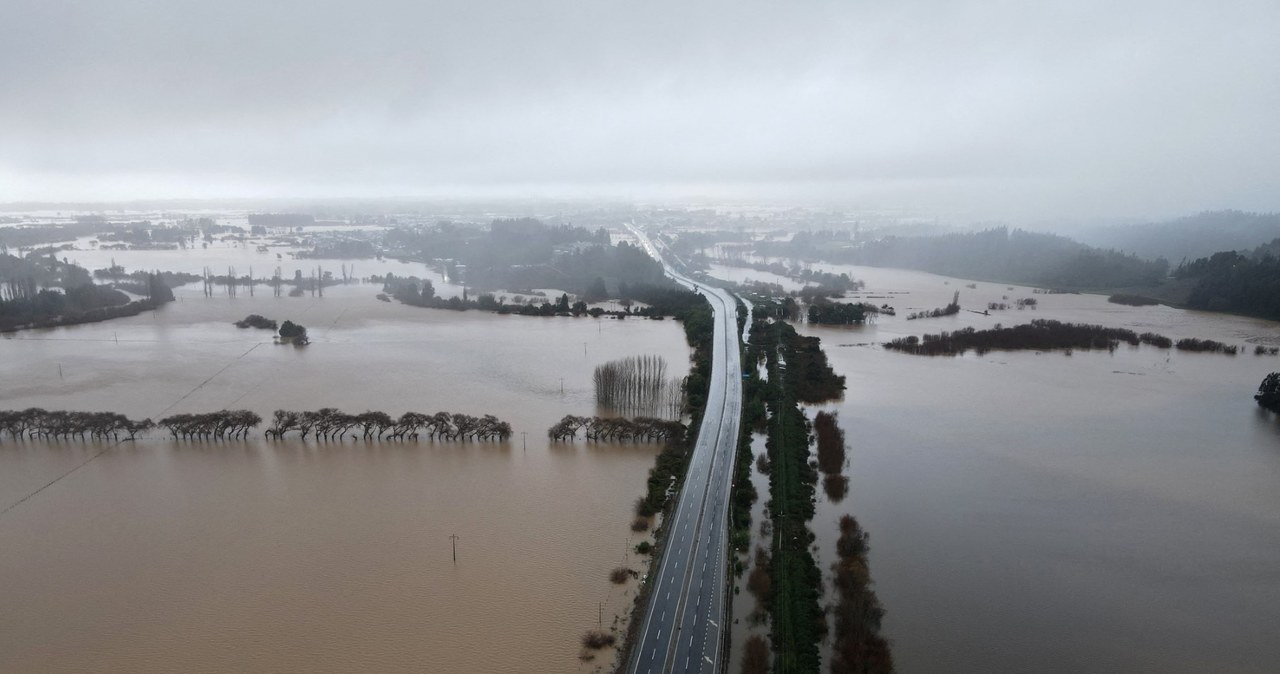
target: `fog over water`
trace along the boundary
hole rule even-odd
[[[504,2],[122,2],[83,3],[12,0],[0,11],[0,201],[213,197],[487,197],[510,196],[793,199],[858,206],[927,208],[979,217],[1162,216],[1213,208],[1276,210],[1280,128],[1272,119],[1280,88],[1280,6],[1270,0],[1071,2],[650,2],[646,3]]]

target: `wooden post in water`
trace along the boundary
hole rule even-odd
[[[456,541],[460,538],[455,534],[451,534],[450,539],[451,537],[452,544],[453,560],[456,564],[457,559],[456,554]]]

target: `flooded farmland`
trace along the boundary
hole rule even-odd
[[[205,297],[188,287],[178,290],[179,301],[132,318],[49,330],[12,333],[0,338],[0,408],[111,410],[142,418],[243,407],[268,417],[274,409],[338,409],[493,414],[515,427],[507,442],[318,442],[314,440],[172,441],[160,430],[136,442],[0,440],[0,660],[1,671],[261,671],[589,671],[603,663],[578,661],[580,634],[628,608],[631,599],[608,583],[608,572],[622,563],[638,568],[628,524],[657,447],[643,444],[548,443],[545,429],[565,414],[594,415],[591,369],[606,360],[641,354],[660,354],[682,375],[690,355],[679,322],[524,317],[431,310],[375,301],[376,285],[330,287],[323,298]],[[308,326],[312,344],[304,348],[274,344],[270,333],[230,325],[252,312]],[[457,534],[457,562],[453,562],[450,536]]]
[[[1097,295],[1033,294],[1030,288],[966,281],[901,270],[819,265],[867,281],[864,301],[893,304],[899,313],[859,327],[802,326],[803,333],[820,336],[837,372],[848,377],[844,400],[818,408],[837,411],[849,445],[849,495],[835,504],[821,494],[812,527],[818,537],[819,567],[830,577],[839,515],[852,512],[871,535],[871,574],[887,615],[884,625],[899,671],[1077,672],[1268,672],[1280,658],[1273,633],[1280,594],[1280,422],[1259,410],[1251,398],[1263,376],[1280,368],[1280,357],[1253,355],[1253,344],[1280,345],[1280,323],[1162,307],[1125,307]],[[1174,338],[1209,338],[1247,347],[1239,356],[1124,346],[1111,352],[998,352],[929,358],[886,351],[877,345],[894,337],[962,328],[1020,324],[1038,317],[1152,331]],[[1036,298],[1039,308],[906,321],[906,313],[944,306],[958,289],[961,307],[982,310],[1003,298]]]

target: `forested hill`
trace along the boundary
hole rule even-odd
[[[1175,277],[1195,281],[1186,303],[1192,308],[1214,311],[1226,311],[1276,320],[1280,318],[1280,237],[1259,247],[1248,255],[1232,251],[1224,251],[1180,265],[1174,272]]]
[[[1117,249],[1151,259],[1163,257],[1175,264],[1184,259],[1191,260],[1209,256],[1216,252],[1228,250],[1248,251],[1265,242],[1280,236],[1280,214],[1273,213],[1263,214],[1221,209],[1166,221],[1141,224],[1088,229],[1081,232],[1080,239],[1089,244]]]
[[[468,285],[480,290],[551,288],[596,298],[617,294],[620,285],[668,285],[661,266],[641,249],[623,242],[611,246],[609,233],[603,229],[592,230],[568,225],[551,226],[531,218],[494,220],[487,228],[449,223],[414,229],[398,228],[387,232],[385,244],[392,252],[423,260],[446,259],[452,271]]]
[[[786,256],[841,263],[916,269],[955,277],[1027,284],[1066,289],[1091,289],[1155,285],[1167,276],[1168,264],[1165,260],[1148,261],[1114,251],[1097,249],[1060,236],[999,227],[976,233],[961,233],[924,237],[890,237],[868,242],[853,242],[847,232],[801,232],[789,242],[760,243],[758,250],[761,254]]]

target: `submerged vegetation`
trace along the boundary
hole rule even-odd
[[[955,291],[952,302],[944,307],[926,311],[915,312],[908,315],[906,320],[915,320],[925,318],[936,318],[958,314],[960,311],[960,306],[958,301],[959,295],[959,291]]]
[[[21,411],[0,411],[0,431],[7,432],[11,438],[102,439],[119,439],[122,433],[129,439],[134,439],[137,433],[150,429],[155,425],[150,419],[133,420],[121,414],[108,412],[50,411],[39,408],[29,408]]]
[[[1257,404],[1263,408],[1280,414],[1280,372],[1272,372],[1265,377],[1261,383],[1257,393],[1254,397]]]
[[[127,289],[141,295],[141,299],[133,300],[119,289],[94,284],[86,269],[60,261],[55,256],[33,253],[24,258],[0,254],[0,331],[12,331],[29,328],[46,328],[94,322],[136,315],[174,300],[172,291],[159,273],[144,273],[137,282],[130,282]]]
[[[511,426],[492,415],[474,416],[456,413],[440,412],[433,415],[408,411],[396,419],[383,412],[366,412],[359,414],[347,414],[333,408],[323,408],[316,411],[297,412],[278,409],[274,414],[271,426],[265,432],[268,438],[280,438],[294,431],[303,439],[309,435],[322,440],[341,439],[348,434],[368,440],[375,439],[416,440],[423,436],[433,439],[450,440],[505,440],[512,435]]]
[[[168,431],[173,438],[211,440],[246,438],[264,419],[250,410],[225,410],[213,412],[175,414],[153,423],[150,419],[132,420],[123,415],[109,412],[81,412],[47,411],[37,407],[19,411],[0,411],[0,429],[13,438],[72,438],[119,439],[122,434],[133,440],[138,433],[158,426]],[[370,439],[416,440],[422,435],[441,440],[505,440],[513,434],[510,425],[489,414],[480,417],[442,412],[432,415],[409,412],[396,419],[383,412],[347,414],[333,408],[325,408],[317,411],[297,412],[277,410],[264,436],[279,439],[291,431],[304,439],[310,435],[317,439],[338,440],[348,435]]]
[[[1039,319],[1023,325],[980,330],[970,327],[950,332],[898,338],[884,344],[885,348],[917,355],[960,355],[971,349],[981,354],[992,350],[1115,349],[1122,341],[1135,346],[1141,343],[1164,344],[1168,339],[1152,333],[1138,334],[1132,330],[1095,325],[1067,323],[1045,319]]]
[[[1229,355],[1237,355],[1239,348],[1237,345],[1229,345],[1218,341],[1192,338],[1179,339],[1174,346],[1179,350],[1198,352],[1202,352],[1223,353]]]
[[[179,414],[161,419],[157,425],[169,431],[174,438],[217,439],[247,437],[249,430],[261,424],[262,418],[257,414],[248,410],[225,410],[216,412],[189,414]]]
[[[833,583],[839,598],[834,608],[834,639],[830,668],[831,674],[891,674],[894,670],[889,644],[879,633],[884,612],[875,593],[870,588],[871,582],[867,554],[869,550],[867,534],[862,530],[853,516],[845,514],[839,521],[840,535],[836,545],[838,560],[833,566],[834,577]]]
[[[833,503],[838,503],[843,500],[848,488],[848,478],[843,475],[846,452],[844,431],[839,427],[837,414],[819,411],[813,421],[814,433],[817,446],[817,460],[819,470],[824,474],[823,481],[824,492]]]
[[[814,536],[806,524],[814,515],[814,488],[818,475],[809,463],[810,424],[798,405],[802,402],[821,402],[840,396],[845,381],[829,368],[818,338],[802,337],[787,323],[757,320],[751,328],[751,363],[764,358],[769,375],[765,402],[769,412],[767,448],[770,467],[770,511],[772,518],[772,538],[769,568],[771,574],[769,610],[772,618],[773,645],[777,653],[776,672],[816,672],[820,663],[818,643],[827,628],[820,602],[821,574],[809,548]]]
[[[845,437],[835,414],[819,411],[811,425],[799,404],[825,402],[841,396],[845,380],[830,368],[817,338],[800,337],[788,323],[758,320],[752,326],[745,366],[748,372],[743,419],[768,419],[767,457],[759,457],[770,479],[771,551],[758,548],[746,585],[771,617],[775,672],[818,672],[820,665],[818,644],[827,630],[826,616],[821,606],[822,576],[810,547],[815,539],[808,525],[815,512],[815,487],[821,470],[828,478],[824,484],[834,502],[847,492],[847,479],[841,474],[845,461]],[[866,635],[879,629],[880,604],[867,602],[868,593],[844,591],[869,582],[863,557],[861,575],[856,575],[855,561],[842,561],[837,570],[837,588],[843,593],[836,609],[836,646],[843,654],[850,667],[832,670],[841,672],[884,672],[892,670],[887,643]],[[743,671],[768,671],[767,651],[744,659]],[[764,360],[768,381],[757,378],[752,367]],[[817,441],[817,462],[811,462],[810,445]],[[758,651],[766,645],[762,638],[753,647]]]
[[[884,344],[884,348],[916,355],[961,355],[972,349],[980,355],[993,350],[1039,350],[1044,351],[1056,349],[1105,350],[1114,351],[1122,342],[1134,346],[1146,344],[1160,348],[1174,348],[1185,351],[1220,353],[1235,356],[1240,350],[1239,346],[1206,339],[1184,338],[1176,342],[1165,336],[1149,332],[1139,334],[1132,330],[1087,324],[1066,323],[1054,320],[1040,319],[1023,325],[1008,327],[997,325],[993,329],[980,330],[970,327],[950,332],[898,338]],[[1271,353],[1268,348],[1255,349],[1255,354]]]
[[[278,328],[277,322],[257,314],[251,314],[233,324],[237,327],[243,329],[247,328],[266,329],[274,331]]]
[[[309,340],[306,328],[289,320],[285,320],[280,326],[278,334],[282,343],[290,343],[300,346],[308,344]]]
[[[1110,295],[1107,302],[1130,306],[1149,306],[1161,304],[1159,300],[1141,295],[1121,293]]]
[[[577,438],[577,433],[580,429],[587,440],[598,441],[661,441],[682,442],[686,439],[687,428],[680,422],[648,417],[638,417],[631,419],[620,417],[584,417],[567,415],[548,430],[548,437],[554,441],[573,440]]]
[[[818,298],[808,306],[807,316],[808,322],[816,324],[835,325],[848,325],[865,323],[867,311],[862,304],[853,303],[833,302],[822,298]]]
[[[682,407],[682,386],[680,380],[667,377],[667,363],[663,357],[651,356],[636,356],[607,362],[596,367],[592,376],[597,404],[623,412],[640,412],[674,417],[679,415]]]

